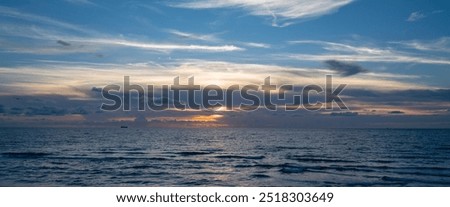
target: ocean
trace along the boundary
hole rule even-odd
[[[190,129],[148,128],[94,128],[0,128],[0,186],[450,186],[450,130],[398,129],[273,129],[251,128],[196,128]]]

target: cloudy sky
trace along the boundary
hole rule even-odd
[[[28,1],[0,1],[0,126],[38,126],[65,127],[69,126],[114,127],[122,125],[188,127],[301,127],[314,128],[357,127],[450,128],[450,28],[448,22],[450,18],[450,2],[445,0],[426,1],[406,0],[391,1],[349,0],[225,0],[218,2],[210,0],[184,1],[106,1],[96,0]],[[188,77],[194,76],[196,84],[204,85],[213,84],[225,87],[235,84],[262,84],[265,77],[270,76],[275,84],[293,84],[300,87],[309,84],[324,84],[326,74],[332,74],[334,84],[348,84],[341,97],[350,110],[286,111],[268,111],[263,109],[252,112],[221,110],[169,110],[161,112],[131,110],[110,112],[100,110],[102,99],[99,90],[109,84],[122,84],[124,76],[129,76],[132,83],[144,85],[173,84],[173,78],[179,76],[181,82],[187,83]]]

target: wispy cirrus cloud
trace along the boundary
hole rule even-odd
[[[250,47],[259,48],[271,48],[271,45],[266,43],[252,42],[241,42],[242,45]]]
[[[93,53],[105,50],[114,47],[123,47],[167,53],[174,51],[185,51],[208,52],[223,52],[242,51],[246,49],[232,45],[220,45],[216,46],[210,45],[191,45],[168,43],[164,44],[139,41],[132,41],[123,39],[105,38],[87,39],[89,38],[78,38],[72,39],[68,38],[60,42],[56,41],[59,46],[33,47],[17,46],[1,49],[6,52],[30,54],[53,54],[86,53]],[[62,45],[61,42],[63,42],[69,45]]]
[[[212,34],[196,34],[192,33],[184,32],[177,30],[172,29],[168,29],[167,32],[181,38],[196,40],[212,42],[216,42],[220,40],[216,35]]]
[[[88,5],[90,6],[97,5],[91,1],[87,0],[65,0],[66,2],[74,4],[83,5]]]
[[[30,22],[38,23],[44,25],[56,27],[62,29],[68,30],[73,32],[88,33],[88,34],[93,33],[93,31],[80,26],[61,21],[51,18],[39,15],[32,14],[24,12],[12,8],[1,6],[0,7],[0,16],[6,17],[23,20],[23,21]]]
[[[222,45],[188,44],[183,44],[167,42],[154,42],[146,40],[131,40],[124,37],[117,38],[110,34],[107,34],[88,29],[72,24],[56,20],[43,16],[22,12],[6,7],[0,6],[0,16],[5,16],[11,18],[20,20],[25,22],[13,24],[4,24],[0,25],[1,34],[16,37],[27,38],[33,41],[18,41],[13,38],[12,40],[4,39],[4,43],[0,49],[3,51],[17,53],[37,54],[80,53],[87,52],[91,53],[108,47],[124,47],[163,52],[169,52],[179,50],[186,51],[209,52],[222,52],[241,51],[246,49],[234,45],[226,44]],[[173,30],[172,33],[178,35],[200,40],[211,41],[217,40],[214,35],[197,35]],[[32,22],[36,24],[30,27],[28,22]]]
[[[188,40],[194,40],[217,43],[224,42],[224,40],[218,37],[218,34],[198,34],[186,32],[181,31],[173,29],[168,29],[167,32],[180,38]],[[256,42],[245,42],[240,41],[236,42],[233,42],[237,44],[248,47],[259,48],[271,48],[271,45],[266,43]]]
[[[196,44],[162,43],[139,40],[131,40],[124,38],[116,38],[108,35],[82,36],[67,35],[39,28],[26,28],[0,27],[0,31],[4,30],[5,32],[18,37],[23,37],[38,40],[38,42],[31,43],[13,42],[3,44],[2,50],[5,51],[17,53],[55,54],[62,53],[81,53],[86,52],[90,53],[104,49],[107,47],[124,47],[163,52],[169,52],[178,50],[204,52],[221,52],[242,51],[246,49],[233,45],[210,45]]]
[[[391,43],[400,45],[404,47],[413,49],[421,51],[438,52],[450,52],[450,37],[441,37],[441,38],[434,40],[423,41],[419,40],[403,41],[391,42]]]
[[[282,27],[287,26],[293,23],[292,21],[325,15],[331,13],[344,6],[354,1],[352,0],[291,0],[287,1],[273,0],[225,0],[221,1],[205,0],[188,2],[184,1],[180,3],[169,3],[171,6],[184,8],[195,9],[229,8],[241,8],[249,11],[251,15],[272,17],[272,26]]]
[[[415,11],[417,12],[412,12],[409,16],[406,21],[410,22],[414,22],[422,19],[426,17],[427,16],[423,13],[419,11]]]
[[[92,39],[72,39],[72,41],[83,43],[88,43],[105,45],[114,46],[120,46],[129,47],[147,50],[165,51],[180,50],[189,50],[209,52],[222,52],[237,51],[241,51],[245,49],[232,45],[221,45],[217,46],[205,45],[198,45],[190,44],[192,45],[178,44],[167,44],[155,43],[139,41],[132,41],[123,39],[103,38],[94,38]]]
[[[336,60],[352,62],[376,62],[399,63],[410,63],[431,64],[450,65],[450,60],[446,57],[439,57],[429,56],[423,53],[413,53],[397,50],[390,47],[382,48],[374,46],[370,46],[354,45],[332,42],[309,40],[303,40],[299,41],[290,41],[291,44],[311,44],[320,46],[324,51],[323,53],[315,54],[291,54],[286,56],[294,59],[310,61],[319,61]]]

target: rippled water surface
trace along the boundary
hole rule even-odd
[[[100,129],[10,129],[2,128],[0,132],[0,186],[450,186],[450,130],[393,130],[347,129],[325,130],[285,129]]]

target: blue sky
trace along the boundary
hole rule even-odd
[[[262,83],[264,77],[271,76],[279,83],[306,84],[323,82],[325,74],[336,74],[337,82],[348,84],[347,98],[351,111],[357,113],[358,117],[333,117],[333,119],[363,119],[361,127],[386,127],[391,123],[405,123],[399,127],[416,127],[409,120],[429,123],[429,127],[449,127],[450,89],[449,77],[450,57],[450,3],[446,1],[297,0],[287,1],[227,0],[216,2],[208,0],[190,1],[124,1],[69,0],[65,1],[4,1],[0,3],[0,115],[3,125],[12,126],[46,119],[49,124],[62,120],[82,124],[112,122],[119,120],[136,120],[139,116],[151,121],[158,117],[182,117],[209,116],[206,112],[169,112],[165,114],[139,113],[98,113],[99,99],[90,89],[122,81],[125,74],[138,83],[170,84],[174,76],[185,78],[194,75],[201,84],[216,84],[225,86],[232,84]],[[326,64],[330,59],[364,68],[364,72],[344,76]],[[234,119],[225,112],[221,112],[222,120],[225,124],[245,122],[247,115]],[[327,112],[318,112],[304,115],[312,119],[333,121]],[[268,112],[254,112],[253,116],[274,116]],[[295,120],[295,114],[288,114],[290,120]],[[297,77],[292,76],[293,72],[302,73]],[[271,120],[261,126],[272,125]],[[347,120],[350,127],[353,120]],[[22,100],[17,104],[17,96]]]

